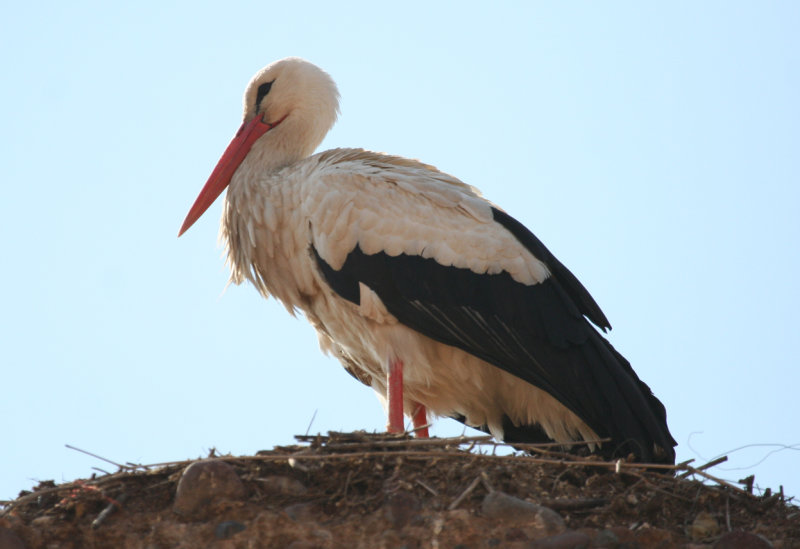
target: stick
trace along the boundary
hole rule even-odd
[[[309,436],[296,435],[295,439],[301,442],[310,442],[319,440],[325,443],[327,447],[352,447],[357,445],[378,446],[426,445],[433,446],[462,445],[472,441],[487,443],[492,440],[492,436],[464,437],[434,438],[423,439],[409,438],[401,438],[403,435],[392,435],[391,437],[370,439],[364,440],[345,440],[341,441],[337,440],[333,437],[321,435]]]
[[[730,498],[726,496],[726,522],[727,528],[729,532],[732,531],[730,519],[730,509],[729,502]]]
[[[123,493],[106,507],[91,524],[91,529],[97,529],[105,520],[109,516],[117,509],[120,508],[122,503],[124,503],[127,498],[127,493]]]
[[[416,483],[418,484],[433,495],[433,496],[438,497],[439,495],[437,491],[419,479],[416,479]]]
[[[127,469],[132,469],[132,467],[117,463],[113,461],[90,452],[70,445],[69,444],[65,444],[66,447],[73,450],[78,451],[109,463],[116,466],[122,470]]]
[[[589,509],[596,507],[604,506],[608,504],[609,500],[605,498],[581,498],[583,499],[566,500],[562,499],[548,500],[543,500],[543,505],[556,511],[573,511]]]
[[[454,500],[448,507],[448,510],[454,510],[460,504],[462,500],[474,490],[481,480],[481,476],[479,474],[473,481],[464,491],[461,495]]]
[[[719,484],[727,487],[735,491],[744,494],[748,493],[744,490],[719,478],[709,474],[703,471],[687,466],[688,470],[692,472],[700,475]]]
[[[489,493],[491,493],[495,491],[494,489],[489,482],[488,476],[485,471],[482,471],[480,477],[481,475],[481,481]]]
[[[687,467],[687,471],[678,476],[678,478],[685,478],[692,474],[692,470],[702,471],[710,468],[724,462],[728,460],[728,456],[723,456],[705,464],[695,468]]]
[[[309,423],[306,431],[305,436],[307,437],[318,411],[316,408]]]
[[[345,484],[343,492],[343,498],[346,498],[349,485],[353,471],[351,469],[348,473]]]

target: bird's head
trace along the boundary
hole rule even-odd
[[[203,214],[230,183],[235,173],[246,159],[251,169],[266,170],[278,169],[310,155],[321,142],[337,118],[339,95],[335,84],[328,74],[313,64],[300,58],[291,57],[277,61],[260,70],[249,83],[244,94],[244,108],[242,125],[222,156],[189,212],[179,232],[179,237]]]

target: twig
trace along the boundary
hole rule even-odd
[[[429,422],[421,426],[406,430],[406,433],[415,433],[418,431],[432,427],[433,424]]]
[[[294,456],[290,457],[289,457],[287,461],[290,467],[297,469],[306,473],[308,473],[309,469],[303,465],[299,464]]]
[[[86,454],[116,466],[121,470],[128,469],[136,469],[122,464],[117,463],[113,461],[98,455],[82,449],[70,445],[68,444],[64,444],[68,448]]]
[[[752,494],[753,492],[753,487],[755,478],[754,474],[749,476],[743,479],[738,480],[738,483],[743,484],[746,488],[747,493]]]
[[[693,500],[677,494],[670,492],[659,487],[649,481],[646,477],[642,476],[637,473],[632,473],[640,478],[640,481],[642,481],[649,486],[649,489],[661,493],[665,495],[691,503],[693,502]]]
[[[470,442],[469,446],[465,451],[470,453],[477,444],[492,446],[493,450],[491,456],[495,455],[498,447],[509,447],[519,450],[523,450],[543,455],[556,456],[564,460],[569,460],[583,463],[587,461],[597,461],[597,457],[591,456],[587,458],[561,452],[553,452],[550,448],[560,448],[596,444],[611,441],[607,438],[584,441],[541,443],[510,443],[494,441],[491,436],[413,439],[404,438],[398,439],[404,435],[373,435],[366,432],[357,439],[353,441],[353,434],[331,432],[328,436],[320,435],[314,435],[313,441],[321,441],[326,448],[334,449],[339,448],[355,449],[366,448],[422,446],[428,447],[451,446],[460,446]],[[296,435],[295,439],[301,442],[307,442],[311,439],[306,435]],[[656,468],[662,468],[675,469],[673,465],[656,464]],[[336,440],[340,436],[346,440]]]
[[[344,447],[351,448],[359,446],[366,446],[370,447],[381,446],[402,446],[406,445],[417,446],[438,446],[459,445],[474,441],[478,443],[490,443],[492,436],[464,437],[432,438],[405,438],[401,435],[392,435],[386,438],[377,438],[370,440],[369,438],[356,440],[338,440],[334,437],[321,435],[314,435],[313,437],[296,435],[295,439],[301,442],[321,441],[327,448]]]
[[[728,532],[732,531],[732,529],[730,519],[730,509],[729,502],[730,498],[731,497],[727,496],[725,501],[726,513],[726,523],[728,531]]]
[[[692,474],[692,470],[701,471],[708,469],[715,466],[728,460],[728,456],[721,456],[721,457],[706,463],[702,465],[695,468],[688,467],[688,463],[686,466],[687,471],[679,475],[678,474],[678,478],[685,478]]]
[[[10,503],[10,506],[0,512],[0,518],[4,516],[12,509],[33,500],[36,500],[42,496],[65,491],[73,490],[81,487],[90,486],[96,486],[101,483],[98,481],[89,481],[77,480],[72,482],[48,488],[37,490],[20,497]]]
[[[275,461],[326,460],[352,458],[387,457],[396,457],[400,455],[405,458],[458,457],[464,457],[468,455],[461,451],[434,450],[429,451],[421,450],[408,450],[410,451],[388,453],[377,451],[332,453],[328,454],[308,454],[304,455],[296,454],[276,454],[253,456],[230,457],[224,459],[242,461]],[[615,470],[617,463],[596,460],[570,461],[559,459],[550,459],[527,456],[498,456],[483,454],[470,454],[472,457],[491,460],[510,460],[541,464],[552,464],[566,466],[595,467]],[[621,463],[619,467],[633,472],[650,469],[675,470],[676,466],[672,465],[640,463]],[[187,463],[192,461],[183,462],[169,462],[151,465],[151,467]]]
[[[709,474],[703,471],[687,466],[687,469],[691,472],[702,476],[719,484],[727,487],[735,491],[740,493],[747,494],[746,491],[730,483],[719,478]]]
[[[480,475],[482,483],[489,493],[491,493],[495,491],[495,490],[491,484],[490,484],[488,476],[485,471],[482,471]]]
[[[438,491],[428,485],[424,482],[419,479],[417,479],[414,481],[418,484],[433,495],[433,496],[438,497]]]
[[[466,453],[462,451],[432,450],[412,450],[390,453],[377,451],[367,452],[347,452],[324,454],[303,454],[310,450],[306,448],[300,452],[291,454],[271,454],[251,456],[229,456],[221,459],[240,461],[262,461],[267,462],[292,460],[295,464],[301,460],[328,460],[354,458],[387,457],[395,457],[399,452],[404,457],[414,459],[444,457],[466,457]],[[532,456],[509,455],[505,456],[494,456],[486,454],[468,454],[477,459],[525,461],[531,463],[611,469],[615,469],[616,463],[596,460],[573,460],[541,458]],[[681,466],[660,464],[632,463],[621,463],[619,467],[634,472],[644,470],[676,470],[693,469],[685,465]],[[405,444],[441,446],[459,440],[471,440],[469,439],[416,439],[401,442]],[[192,463],[196,460],[189,460],[171,461],[149,464],[143,467],[154,468],[176,466],[184,466]],[[346,446],[348,450],[354,450],[358,447],[354,444]],[[716,479],[698,470],[698,473],[714,480]],[[490,437],[477,437],[483,439]],[[390,441],[396,443],[402,441]]]
[[[482,478],[479,474],[473,481],[464,491],[461,495],[456,498],[448,507],[448,510],[452,510],[456,509],[459,504],[470,494],[481,481]]]
[[[91,524],[92,529],[97,529],[105,520],[109,516],[116,510],[121,507],[128,497],[127,493],[123,493],[109,504],[97,517]]]
[[[155,489],[164,485],[170,484],[174,484],[176,481],[169,478],[165,480],[151,485],[147,487],[147,491],[151,491]]]
[[[305,436],[308,436],[308,434],[310,430],[315,418],[317,414],[318,409],[315,409],[315,410],[309,423],[306,431]]]
[[[289,463],[298,469],[310,470],[302,464],[312,461],[322,463],[344,459],[366,460],[377,459],[376,463],[385,462],[386,458],[422,461],[429,463],[456,458],[487,467],[500,462],[558,465],[562,474],[569,468],[618,469],[643,480],[655,491],[681,500],[686,498],[658,487],[666,485],[649,480],[644,474],[649,470],[681,471],[676,480],[695,474],[728,489],[728,497],[738,498],[737,492],[748,494],[744,490],[703,471],[725,461],[725,456],[696,467],[689,466],[690,460],[674,465],[601,461],[598,457],[585,458],[546,449],[565,445],[556,443],[522,445],[495,443],[489,436],[422,439],[363,434],[331,433],[327,436],[296,435],[297,440],[311,442],[311,447],[306,444],[276,449],[264,455],[234,457],[221,455],[219,459],[240,463],[251,462]],[[72,446],[65,446],[114,465],[121,470],[114,474],[95,468],[110,476],[83,482],[106,490],[128,475],[152,474],[154,468],[183,467],[197,460],[184,460],[145,465],[132,464],[124,465]],[[79,485],[71,483],[33,492],[10,502],[3,502],[4,508],[0,508],[0,518],[11,510],[45,495],[69,490]],[[489,492],[494,490],[483,472],[450,504],[449,509],[456,509],[481,481]],[[525,447],[534,455],[515,454],[500,456],[483,453],[488,444],[495,450],[500,446]],[[566,507],[585,508],[602,505],[602,498],[564,502]],[[435,496],[440,495],[436,489],[417,478],[416,483]],[[347,496],[353,475],[350,471],[342,491]],[[726,522],[730,531],[730,504],[726,499]],[[675,485],[674,490],[681,493],[680,485]],[[173,482],[167,479],[156,486]],[[774,497],[786,499],[783,493]]]
[[[604,438],[600,439],[563,442],[535,443],[514,443],[493,441],[492,444],[499,446],[510,446],[516,449],[533,449],[567,447],[580,446],[596,444],[600,444],[606,442],[610,442],[612,438]]]
[[[564,500],[566,499],[544,500],[541,504],[556,511],[575,511],[589,509],[607,505],[610,501],[606,498],[580,498],[582,499]]]
[[[345,484],[343,492],[343,499],[346,498],[349,485],[352,475],[353,471],[349,469]]]

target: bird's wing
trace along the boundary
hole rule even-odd
[[[392,164],[394,157],[374,156],[340,161],[309,180],[306,203],[310,222],[312,249],[323,277],[337,294],[358,305],[362,283],[378,295],[388,311],[402,323],[432,339],[462,349],[550,393],[583,420],[600,436],[609,436],[626,451],[633,451],[644,460],[652,459],[653,443],[671,453],[673,443],[667,429],[664,408],[644,383],[640,381],[626,360],[588,323],[584,315],[604,329],[609,323],[587,291],[529,230],[462,183],[421,163],[402,167]]]

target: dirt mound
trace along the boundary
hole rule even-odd
[[[533,455],[493,455],[497,446],[484,437],[430,440],[360,433],[299,437],[301,444],[243,457],[211,456],[206,460],[128,467],[115,474],[58,485],[46,481],[0,510],[0,549],[111,547],[122,548],[201,547],[325,547],[673,547],[713,544],[717,547],[800,547],[800,510],[779,493],[756,496],[686,464],[654,470],[630,463],[612,463],[555,452],[543,445],[529,449]],[[685,477],[703,477],[704,482]]]

